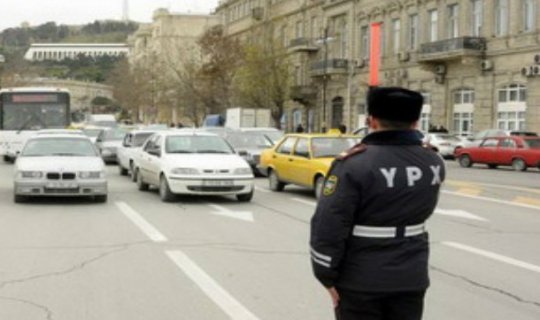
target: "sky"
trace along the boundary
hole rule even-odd
[[[22,22],[28,22],[33,26],[54,20],[57,24],[83,24],[97,20],[114,19],[118,20],[122,18],[123,8],[123,0],[0,0],[0,31],[10,27],[16,27],[20,26]],[[208,13],[214,9],[217,5],[218,0],[129,0],[129,15],[131,20],[142,22],[150,22],[153,11],[157,8],[169,8],[172,12],[193,13]]]

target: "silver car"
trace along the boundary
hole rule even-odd
[[[28,140],[15,164],[14,191],[14,201],[19,204],[31,197],[51,196],[56,197],[93,197],[98,202],[107,202],[108,187],[105,172],[105,165],[97,150],[89,138],[82,136],[53,134],[55,135],[39,135]]]

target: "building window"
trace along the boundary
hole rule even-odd
[[[392,38],[393,50],[395,54],[398,54],[400,50],[401,29],[401,21],[398,19],[394,19],[392,22]]]
[[[473,119],[474,109],[475,95],[474,90],[470,89],[460,89],[454,92],[454,102],[453,125],[453,130],[458,134],[463,136],[467,136],[471,134],[473,130]]]
[[[482,0],[472,0],[471,4],[472,8],[471,23],[471,29],[472,27],[471,34],[474,36],[480,36],[481,34],[482,25],[483,21],[483,5]]]
[[[457,4],[453,4],[448,6],[448,37],[451,38],[457,38],[459,35],[459,5]]]
[[[419,23],[418,16],[417,14],[413,14],[409,16],[409,41],[408,46],[409,44],[409,49],[413,50],[417,48],[418,44],[418,29]]]
[[[435,8],[435,10],[431,10],[428,12],[429,18],[429,42],[433,42],[438,40],[438,12]]]
[[[317,17],[312,17],[310,23],[310,37],[313,39],[321,37],[318,29]]]
[[[526,130],[526,115],[527,107],[526,103],[527,97],[527,90],[526,86],[518,84],[513,84],[498,90],[497,126],[499,129],[506,130]]]
[[[424,98],[424,103],[422,109],[420,120],[419,122],[420,130],[424,132],[428,132],[429,130],[431,118],[431,97],[430,93],[423,92],[422,94]]]
[[[536,9],[535,0],[523,0],[523,28],[524,32],[529,32],[534,31],[535,26],[536,22]]]
[[[302,38],[304,34],[304,28],[303,21],[297,21],[295,29],[295,34],[296,38]]]
[[[280,32],[280,36],[283,46],[286,47],[288,46],[287,27],[286,24],[285,26],[284,24],[281,28]]]
[[[508,31],[508,0],[496,0],[495,5],[495,34],[498,36],[502,36],[507,35]]]
[[[361,29],[360,33],[361,41],[361,58],[367,61],[369,60],[370,56],[370,48],[369,31],[369,27],[367,26],[362,26]]]
[[[498,112],[497,127],[502,130],[517,130],[522,131],[526,130],[526,112]]]
[[[522,85],[514,84],[506,87],[498,91],[498,103],[515,102],[526,102],[527,97],[526,94],[526,86]]]

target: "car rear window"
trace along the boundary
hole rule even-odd
[[[525,140],[525,144],[530,148],[536,149],[540,149],[540,138],[538,139],[529,139]]]

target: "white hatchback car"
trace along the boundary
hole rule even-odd
[[[139,191],[145,191],[151,185],[159,187],[160,198],[164,201],[173,201],[176,195],[184,194],[201,195],[235,195],[240,202],[250,202],[254,193],[254,177],[251,169],[247,162],[237,155],[227,142],[222,138],[212,133],[179,131],[158,132],[147,140],[135,161],[135,174]]]
[[[107,182],[105,172],[105,165],[96,148],[88,137],[81,135],[63,134],[42,134],[33,137],[27,141],[15,165],[14,190],[14,201],[20,203],[31,197],[53,196],[58,197],[93,197],[98,202],[107,202]]]

